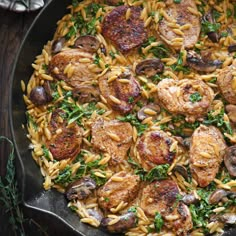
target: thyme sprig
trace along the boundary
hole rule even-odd
[[[1,136],[0,137],[0,142],[6,141],[10,144],[10,148],[11,148],[6,168],[6,173],[5,177],[0,177],[0,187],[1,189],[0,202],[3,206],[5,210],[5,212],[9,214],[9,223],[11,224],[14,235],[25,235],[25,232],[23,224],[24,222],[24,217],[22,212],[20,208],[20,203],[21,203],[19,194],[18,187],[16,180],[16,176],[14,162],[14,146],[12,142],[12,141],[5,137]]]

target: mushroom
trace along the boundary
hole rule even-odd
[[[220,37],[219,36],[218,32],[212,31],[208,32],[207,33],[208,37],[212,42],[216,43],[218,42]],[[216,23],[211,11],[209,11],[209,12],[205,14],[203,18],[203,23],[204,21],[206,22],[210,22],[208,23],[214,24]]]
[[[117,223],[110,225],[108,223],[115,219],[113,218],[103,218],[101,222],[101,226],[105,228],[107,230],[112,233],[121,233],[125,232],[129,229],[135,226],[136,220],[136,216],[133,212],[129,212],[124,214],[120,216],[119,215],[119,220]]]
[[[184,177],[184,179],[188,180],[188,178],[189,178],[187,169],[183,166],[181,165],[175,165],[175,167],[173,169],[174,172],[177,172]]]
[[[236,44],[232,44],[228,46],[228,51],[229,53],[236,52]]]
[[[29,97],[33,104],[35,104],[37,106],[44,105],[51,101],[52,99],[52,97],[47,90],[49,89],[47,87],[46,89],[42,86],[37,86],[33,88],[30,93]]]
[[[210,72],[208,73],[215,71],[221,64],[222,66],[222,62],[218,60],[210,61],[204,61],[202,57],[194,51],[188,51],[187,56],[187,63],[191,68],[196,70],[200,72]]]
[[[85,36],[81,36],[76,39],[74,46],[77,48],[82,49],[82,50],[87,52],[94,53],[99,49],[100,45],[100,43],[96,37],[89,35],[83,35]]]
[[[228,171],[231,176],[236,177],[236,145],[233,145],[233,146],[226,148],[224,158],[224,163]]]
[[[222,223],[231,224],[236,224],[236,213],[224,213],[224,214],[220,216],[220,221],[224,222]]]
[[[92,192],[96,187],[96,183],[92,178],[88,177],[84,177],[83,179],[77,180],[69,185],[68,186],[65,193],[68,200],[78,199],[81,200],[87,198]]]
[[[64,45],[66,40],[65,37],[61,37],[55,40],[54,41],[52,44],[51,49],[53,54],[55,54],[61,51]]]
[[[80,85],[76,87],[75,87],[72,93],[74,98],[78,98],[79,102],[83,103],[87,103],[95,101],[98,101],[99,97],[99,92],[98,88],[92,85]]]
[[[229,119],[233,122],[236,123],[236,105],[229,104],[225,106]]]
[[[145,106],[140,109],[137,113],[137,118],[141,121],[147,118],[148,117],[152,116],[154,117],[158,114],[159,114],[161,109],[160,108],[158,105],[154,104],[149,104]]]
[[[219,203],[222,199],[223,198],[227,196],[228,194],[228,192],[222,189],[218,189],[216,190],[212,193],[211,194],[209,197],[208,202],[211,204],[215,204]]]
[[[91,208],[87,210],[88,214],[100,222],[101,222],[104,217],[102,211],[99,209],[94,210],[96,209],[91,209]]]
[[[194,204],[198,203],[199,202],[199,198],[195,195],[197,194],[191,193],[192,194],[188,194],[184,195],[182,199],[180,200],[187,205]]]
[[[135,72],[138,75],[145,75],[149,77],[156,75],[158,73],[162,73],[164,69],[164,65],[161,61],[161,60],[157,58],[152,58],[154,59],[146,59],[140,62],[136,65]]]

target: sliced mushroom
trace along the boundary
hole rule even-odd
[[[193,193],[189,194],[184,195],[182,199],[180,200],[187,205],[194,204],[198,203],[199,202],[199,198]]]
[[[232,45],[228,46],[228,52],[233,53],[231,52],[236,52],[236,44],[230,44]]]
[[[104,217],[102,211],[100,209],[94,210],[96,209],[88,209],[87,211],[90,216],[91,216],[100,222],[101,222]]]
[[[188,180],[188,178],[189,178],[187,169],[183,166],[181,165],[176,165],[173,169],[174,172],[177,172],[184,177],[184,179]]]
[[[90,85],[79,85],[74,89],[72,93],[74,98],[78,98],[78,101],[82,103],[87,103],[95,101],[98,101],[99,97],[99,91],[98,87]]]
[[[232,122],[236,123],[236,105],[228,104],[230,105],[226,105],[225,107],[229,118]]]
[[[43,86],[37,86],[33,88],[30,93],[29,97],[32,102],[33,103],[37,106],[44,105],[51,101],[52,99],[52,97],[47,94],[47,92]]]
[[[64,45],[66,40],[65,37],[60,37],[62,38],[59,38],[55,40],[54,41],[52,44],[51,49],[53,54],[55,54],[59,53],[62,49]]]
[[[208,37],[212,42],[216,43],[218,42],[220,37],[218,32],[212,31],[208,32],[207,33]],[[216,23],[214,18],[212,14],[212,11],[210,11],[204,15],[203,20],[204,21],[212,23],[210,24],[214,24]]]
[[[94,53],[99,49],[100,45],[100,43],[96,37],[89,35],[83,35],[85,36],[80,36],[80,37],[76,39],[74,46],[87,52]]]
[[[191,68],[200,72],[207,72],[209,73],[215,71],[218,67],[222,65],[222,62],[218,60],[210,61],[204,61],[202,57],[194,51],[188,51],[187,56],[187,63]]]
[[[224,163],[228,171],[231,176],[236,177],[236,145],[226,148],[224,158]]]
[[[220,216],[220,220],[224,223],[229,224],[236,224],[236,213],[224,213],[224,214]]]
[[[157,58],[152,58],[154,59],[146,59],[137,64],[135,69],[135,73],[138,75],[145,75],[149,77],[156,75],[158,73],[162,73],[164,69],[164,65],[161,61],[161,60]]]
[[[127,231],[129,229],[135,226],[136,220],[136,215],[132,212],[128,212],[118,217],[120,218],[118,222],[114,224],[110,225],[108,224],[115,218],[103,218],[101,222],[101,226],[105,228],[107,230],[112,233],[123,233]]]
[[[50,101],[52,101],[53,100],[51,87],[49,81],[45,81],[43,85],[43,87],[45,90],[47,96],[47,100]]]
[[[137,118],[141,121],[151,116],[154,117],[159,114],[161,109],[160,108],[157,104],[149,104],[145,106],[140,109],[137,113]]]
[[[88,177],[85,177],[72,183],[68,186],[65,193],[68,200],[78,199],[81,200],[87,198],[92,192],[96,187],[96,182],[92,179]]]
[[[222,199],[223,198],[227,196],[228,194],[228,192],[222,189],[218,189],[216,190],[212,193],[211,194],[209,197],[208,202],[211,204],[215,204],[219,203]]]

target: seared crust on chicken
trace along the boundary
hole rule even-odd
[[[70,86],[75,87],[79,86],[81,83],[91,81],[96,79],[97,73],[96,73],[89,69],[89,65],[93,64],[94,60],[93,58],[93,54],[77,49],[69,49],[61,52],[53,56],[51,61],[49,65],[49,71],[51,75],[55,78],[59,80],[63,80],[69,84]],[[71,68],[71,72],[70,69],[67,67],[72,67]]]
[[[138,141],[136,146],[140,161],[143,168],[148,171],[155,167],[157,165],[170,163],[174,160],[175,156],[175,152],[170,150],[171,145],[173,144],[175,140],[170,136],[166,133],[162,131],[150,131],[143,134]]]
[[[92,142],[94,148],[109,154],[112,158],[110,162],[112,164],[116,164],[120,162],[126,158],[127,152],[130,147],[132,143],[132,126],[127,122],[121,122],[117,120],[107,121],[105,121],[101,119],[95,121],[92,126],[92,138],[91,142]]]
[[[131,72],[127,69],[121,69],[121,71],[119,67],[114,67],[99,79],[99,88],[103,97],[107,100],[107,102],[112,109],[121,113],[121,114],[125,114],[131,111],[136,103],[140,97],[140,87],[139,83],[135,79]],[[112,78],[116,78],[111,81],[108,81],[112,79]],[[132,98],[132,102],[130,102],[130,98]]]
[[[232,104],[236,104],[236,76],[233,75],[233,71],[235,74],[236,70],[236,64],[233,64],[233,65],[226,67],[220,71],[220,72],[217,79],[217,83],[220,90],[223,96],[228,102]]]
[[[158,96],[163,106],[170,112],[176,114],[181,114],[186,116],[186,121],[192,122],[199,118],[202,118],[208,111],[212,102],[214,97],[214,93],[212,89],[208,85],[203,82],[199,80],[194,80],[184,79],[180,80],[168,79],[163,79],[157,86],[158,92]],[[194,100],[192,96],[196,96],[195,95],[199,98]]]
[[[174,228],[177,235],[180,235],[189,231],[193,226],[192,221],[191,214],[188,208],[185,204],[178,202],[177,197],[180,193],[177,185],[174,181],[170,180],[164,180],[160,181],[155,181],[149,184],[143,189],[140,202],[140,206],[148,216],[154,217],[157,211],[159,212],[165,220],[165,225],[169,228]]]
[[[199,15],[196,15],[189,11],[190,8],[197,12],[198,10],[194,1],[192,0],[185,0],[175,4],[173,0],[166,0],[166,6],[165,11],[171,20],[169,22],[164,16],[159,25],[159,30],[161,38],[168,44],[172,47],[176,49],[180,49],[182,45],[173,44],[176,38],[183,38],[183,46],[188,49],[193,47],[197,43],[199,36],[201,28],[200,18]],[[174,31],[177,29],[178,30],[185,25],[190,25],[188,28],[181,30],[183,33],[183,35],[178,34]],[[177,27],[175,28],[169,26],[169,24],[176,22]]]
[[[195,130],[192,136],[190,148],[190,165],[191,173],[198,183],[200,187],[205,187],[211,183],[214,179],[217,173],[218,173],[219,167],[223,159],[224,152],[227,146],[226,145],[223,137],[220,131],[216,127],[212,126],[206,126],[202,125]]]
[[[113,208],[117,207],[122,201],[125,203],[129,203],[136,198],[139,188],[139,184],[140,180],[139,176],[130,174],[125,172],[126,171],[122,171],[115,174],[110,178],[106,184],[99,189],[97,193],[99,198],[98,199],[99,206],[104,210],[109,211]],[[119,181],[116,179],[119,178],[123,180]]]
[[[139,46],[146,40],[147,36],[144,26],[144,21],[140,19],[142,8],[133,6],[131,7],[123,5],[124,6],[119,6],[112,10],[104,19],[102,26],[102,33],[106,39],[108,39],[115,45],[117,49],[124,53],[126,53]],[[126,20],[126,13],[129,8],[130,10],[130,16]]]

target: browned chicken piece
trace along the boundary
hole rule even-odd
[[[110,164],[116,164],[123,161],[126,158],[127,152],[130,147],[132,143],[132,126],[127,122],[122,122],[115,120],[109,121],[105,121],[101,119],[99,119],[93,123],[92,128],[92,143],[94,148],[109,154],[111,157]]]
[[[217,84],[219,88],[221,93],[226,100],[230,103],[232,104],[236,104],[236,76],[235,76],[232,74],[236,72],[236,63],[222,69],[217,78]]]
[[[149,184],[143,189],[140,202],[140,206],[148,216],[153,217],[155,216],[156,212],[159,212],[162,216],[164,220],[165,225],[170,228],[174,228],[177,235],[180,235],[189,231],[193,227],[192,220],[190,212],[188,208],[185,204],[178,202],[177,197],[180,193],[177,185],[174,181],[170,180],[164,180],[160,181],[155,181]]]
[[[132,74],[128,69],[124,68],[117,67],[113,67],[112,69],[108,71],[105,75],[100,78],[99,79],[99,88],[103,97],[107,100],[107,102],[112,109],[121,113],[121,114],[125,114],[130,112],[140,97],[140,91],[141,91],[139,83],[137,82]],[[129,101],[131,97],[132,101]],[[111,78],[116,78],[114,79]]]
[[[82,140],[82,137],[83,131],[81,127],[74,123],[75,124],[70,124],[69,127],[64,127],[61,129],[61,133],[56,134],[49,140],[47,144],[51,153],[52,153],[54,159],[59,160],[71,158],[72,159],[76,157],[80,152]]]
[[[158,96],[163,106],[170,112],[176,114],[180,114],[185,115],[188,122],[193,122],[197,119],[202,118],[208,111],[210,107],[214,97],[214,93],[212,89],[208,85],[203,82],[199,80],[181,79],[183,80],[163,79],[157,86],[158,92]]]
[[[54,159],[59,160],[71,158],[72,159],[76,157],[80,152],[81,148],[83,129],[80,127],[75,123],[73,123],[67,126],[67,122],[64,120],[63,116],[65,115],[64,111],[60,109],[57,109],[53,111],[50,123],[48,128],[52,135],[51,139],[47,141],[47,146],[52,154],[54,158]]]
[[[89,69],[89,65],[93,64],[94,62],[93,54],[77,49],[69,49],[61,52],[53,56],[51,61],[49,65],[49,73],[55,78],[59,80],[63,80],[69,84],[70,86],[75,87],[79,86],[81,83],[91,81],[95,79],[96,79],[97,73],[96,73]]]
[[[180,1],[180,3],[176,3],[172,0],[166,0],[166,8],[164,9],[167,15],[169,16],[170,20],[167,20],[164,16],[159,25],[159,32],[161,37],[167,44],[176,49],[180,49],[182,45],[174,45],[175,39],[178,38],[183,38],[183,46],[188,49],[193,47],[197,43],[201,29],[200,16],[192,13],[189,9],[192,9],[197,12],[198,10],[196,6],[195,1],[191,0]],[[175,28],[169,25],[172,23],[175,23],[180,26]],[[181,30],[181,27],[185,25],[190,25],[185,29]],[[182,35],[175,30],[180,30],[184,33]]]
[[[193,134],[191,139],[190,152],[190,165],[191,173],[198,183],[200,187],[205,187],[211,183],[214,179],[217,173],[218,173],[219,167],[223,159],[224,152],[227,146],[226,145],[223,137],[220,131],[216,127],[212,126],[206,126],[202,125],[195,130]]]
[[[122,201],[125,203],[129,203],[136,198],[139,188],[139,184],[140,180],[139,176],[130,174],[125,172],[124,170],[113,175],[108,181],[105,185],[100,188],[99,189],[97,193],[99,206],[104,210],[109,211],[112,209],[110,208],[116,208]]]
[[[144,21],[140,19],[142,8],[133,6],[131,7],[123,5],[124,6],[118,6],[105,16],[104,20],[102,24],[102,33],[106,39],[109,39],[115,46],[119,50],[124,53],[126,53],[139,46],[147,39],[147,34],[144,25]],[[131,15],[126,14],[129,9]]]
[[[171,164],[175,157],[175,150],[171,151],[170,150],[170,149],[172,145],[175,141],[173,138],[166,133],[162,131],[150,131],[143,134],[138,141],[136,146],[138,154],[142,167],[147,171],[151,170],[153,168],[157,165],[163,164],[167,164],[167,163]]]

